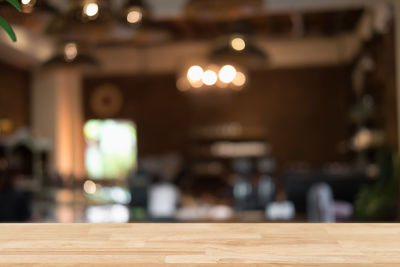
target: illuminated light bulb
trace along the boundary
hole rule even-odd
[[[85,3],[83,10],[84,14],[89,17],[93,17],[97,15],[99,10],[99,7],[97,3],[95,2],[91,2],[86,4]]]
[[[66,61],[70,62],[74,60],[77,56],[78,53],[77,46],[75,43],[69,43],[65,45],[64,50],[64,56]]]
[[[204,84],[208,85],[209,86],[214,85],[217,81],[218,78],[216,73],[215,72],[211,70],[208,70],[204,72],[202,80]]]
[[[233,66],[229,65],[224,65],[219,72],[219,79],[224,83],[229,83],[233,81],[236,75],[236,70]]]
[[[84,184],[83,188],[86,193],[89,194],[94,194],[96,191],[96,184],[92,181],[91,180],[87,180]]]
[[[141,21],[143,16],[142,12],[140,8],[130,8],[127,15],[127,21],[132,24],[137,23]]]
[[[246,44],[243,38],[239,37],[237,37],[231,40],[231,45],[233,49],[237,51],[241,51],[245,49],[246,45]]]
[[[21,7],[23,8],[20,10],[24,13],[31,13],[33,11],[35,3],[36,3],[36,0],[21,0]]]
[[[203,69],[199,66],[194,66],[190,67],[187,73],[187,77],[189,81],[200,81],[202,79],[203,75]]]
[[[187,77],[190,82],[194,82],[199,81],[202,79],[203,75],[203,69],[199,66],[195,65],[197,66],[194,66],[190,67],[187,73]]]
[[[246,82],[246,78],[245,74],[244,74],[241,72],[237,72],[235,77],[232,82],[235,86],[239,86],[239,87],[243,86]]]

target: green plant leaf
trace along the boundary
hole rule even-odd
[[[18,0],[4,0],[6,1],[12,5],[17,9],[20,11],[21,11],[21,5]]]
[[[13,42],[16,42],[16,36],[13,30],[6,20],[2,17],[0,15],[0,25],[7,33]]]

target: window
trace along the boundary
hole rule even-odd
[[[124,120],[116,120],[109,119],[105,120],[89,120],[84,127],[84,133],[86,141],[85,166],[88,178],[93,179],[124,179],[129,173],[135,169],[137,161],[137,137],[136,126],[132,122]]]

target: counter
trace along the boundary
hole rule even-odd
[[[0,224],[0,265],[31,266],[35,264],[42,266],[85,266],[92,264],[119,266],[160,266],[168,262],[174,266],[199,266],[198,263],[213,265],[219,263],[228,266],[243,266],[247,264],[254,266],[331,266],[400,266],[400,224],[204,224],[50,224]]]

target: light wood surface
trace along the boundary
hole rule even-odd
[[[0,266],[16,265],[21,266],[45,266],[91,266],[95,265],[130,266],[158,266],[168,263],[172,266],[204,266],[218,264],[228,266],[308,266],[400,266],[400,224],[116,224],[112,225],[94,224],[2,224],[0,228]]]

